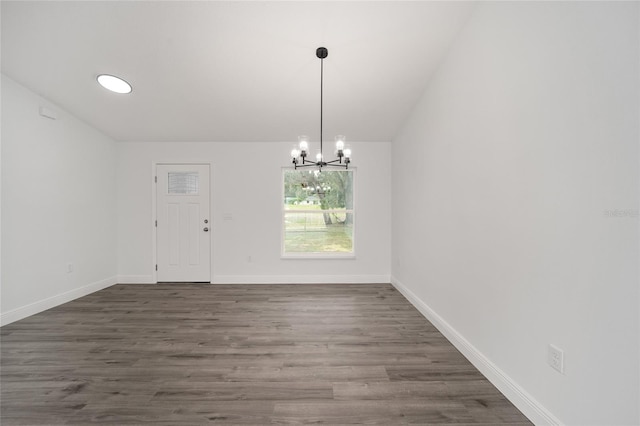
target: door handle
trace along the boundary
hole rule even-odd
[[[208,232],[209,231],[208,227],[206,227],[202,230],[205,232]]]

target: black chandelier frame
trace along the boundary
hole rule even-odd
[[[344,137],[337,137],[336,146],[337,150],[336,154],[338,158],[330,161],[325,161],[323,153],[323,78],[324,60],[328,55],[328,49],[324,47],[320,47],[316,49],[316,56],[321,60],[320,87],[320,151],[319,158],[315,161],[307,160],[308,152],[308,141],[301,136],[299,151],[295,148],[292,152],[292,161],[295,169],[309,167],[318,167],[321,172],[324,167],[334,167],[347,169],[351,161],[351,154],[350,149],[344,149]]]

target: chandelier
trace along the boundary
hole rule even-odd
[[[335,154],[338,158],[331,160],[325,160],[323,153],[323,61],[328,55],[328,50],[324,47],[319,47],[316,51],[316,55],[321,61],[320,102],[320,150],[316,157],[316,161],[307,160],[309,149],[309,138],[306,136],[298,136],[299,145],[291,151],[292,162],[295,169],[302,167],[318,167],[319,171],[324,167],[339,167],[347,169],[351,159],[351,150],[345,147],[345,137],[341,135],[335,137],[336,145],[336,150]]]

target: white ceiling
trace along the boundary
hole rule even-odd
[[[313,141],[319,138],[320,61],[315,55],[316,47],[327,46],[330,55],[324,60],[325,140],[332,140],[335,134],[345,134],[350,141],[391,141],[424,90],[431,75],[472,10],[472,2],[391,2],[227,1],[124,1],[120,2],[72,1],[1,1],[2,72],[119,141],[295,141],[299,134],[308,134]],[[131,95],[115,95],[98,86],[95,79],[100,72],[117,75],[133,84]]]

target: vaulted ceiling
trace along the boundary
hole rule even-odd
[[[41,2],[1,1],[1,72],[119,141],[294,141],[300,133],[319,138],[320,61],[315,55],[316,47],[328,47],[329,55],[324,62],[325,135],[344,134],[351,141],[391,141],[425,89],[429,79],[470,14],[474,4],[463,2],[262,1],[256,2],[234,1],[47,1]],[[99,73],[118,75],[132,84],[133,92],[127,96],[108,92],[95,82]]]

